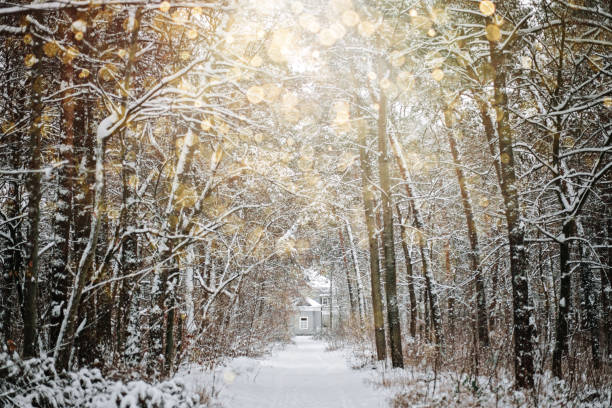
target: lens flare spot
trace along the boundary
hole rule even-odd
[[[439,82],[440,81],[444,78],[444,73],[441,69],[437,68],[432,71],[432,77],[434,80]]]
[[[83,79],[89,77],[90,73],[91,72],[87,69],[82,69],[78,75],[79,78]]]
[[[259,86],[254,86],[250,88],[249,88],[247,92],[247,98],[251,104],[257,104],[263,101],[265,95],[263,87]]]
[[[164,13],[169,11],[170,7],[171,7],[169,2],[168,1],[164,1],[160,3],[159,7],[160,11],[164,12]]]
[[[393,51],[390,56],[390,61],[393,67],[398,67],[402,66],[405,62],[405,58],[400,51]]]
[[[315,34],[319,32],[320,28],[320,25],[315,16],[314,16],[310,14],[301,14],[298,20],[300,26],[311,33]]]
[[[342,23],[348,27],[353,27],[359,24],[360,18],[358,14],[353,10],[346,10],[342,15]]]
[[[376,29],[375,25],[371,22],[366,20],[367,21],[363,21],[359,24],[358,29],[360,35],[366,38],[372,36],[374,33]]]
[[[480,2],[479,7],[480,10],[482,14],[486,16],[490,16],[494,14],[495,12],[495,5],[492,1],[488,0],[484,0]]]
[[[333,45],[336,41],[337,39],[332,30],[328,28],[322,29],[318,36],[318,39],[321,44],[325,46],[329,46]]]
[[[486,26],[486,36],[488,40],[492,42],[496,42],[500,41],[502,36],[500,28],[496,25],[494,24],[490,24]]]
[[[251,59],[250,64],[251,66],[256,67],[256,68],[261,66],[263,63],[263,59],[258,55],[256,55]]]
[[[38,62],[38,60],[34,54],[27,54],[24,60],[24,64],[28,67],[32,67],[34,65]]]

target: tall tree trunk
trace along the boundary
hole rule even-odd
[[[342,229],[341,226],[338,230],[339,236],[340,247],[342,254],[345,270],[349,300],[350,312],[350,316],[353,317],[358,309],[357,300],[355,296],[352,283],[352,279],[350,275],[350,270],[345,247],[344,241],[344,237],[342,233]]]
[[[5,202],[6,216],[9,221],[5,224],[8,229],[7,248],[7,255],[2,272],[2,289],[0,303],[2,316],[0,322],[2,326],[0,331],[3,335],[5,343],[9,340],[14,341],[14,330],[16,326],[14,322],[14,313],[17,309],[16,305],[22,305],[22,296],[21,285],[18,281],[23,270],[23,258],[21,249],[24,241],[20,218],[21,196],[17,175],[7,181],[7,197]],[[18,131],[9,136],[11,157],[11,167],[17,169],[21,164],[22,136]],[[17,302],[12,294],[17,291]]]
[[[158,287],[154,291],[153,295],[157,312],[153,317],[154,325],[151,331],[152,339],[157,346],[154,350],[158,355],[163,355],[162,374],[166,376],[173,370],[174,352],[174,335],[176,300],[176,287],[179,271],[174,252],[175,241],[171,238],[161,238],[159,260],[162,269],[159,275]],[[187,181],[187,175],[190,171],[194,151],[197,144],[197,135],[188,130],[183,141],[169,191],[167,204],[164,216],[164,224],[162,228],[168,235],[174,235],[179,233],[181,208],[183,204],[179,199],[179,190]],[[164,312],[167,312],[165,332],[163,326],[163,320]],[[165,339],[165,348],[161,351],[162,337],[162,332]]]
[[[445,124],[448,128],[447,135],[451,153],[460,190],[462,204],[466,221],[470,246],[470,252],[469,256],[471,269],[474,274],[475,287],[476,291],[476,321],[479,341],[481,346],[489,347],[489,342],[486,306],[486,297],[484,279],[480,262],[480,252],[477,232],[470,198],[462,168],[462,162],[459,155],[456,142],[451,132],[452,125],[448,119]]]
[[[410,308],[410,334],[412,338],[416,337],[417,302],[416,301],[416,297],[414,285],[414,280],[411,256],[408,246],[406,228],[407,218],[403,219],[400,209],[399,204],[396,203],[396,210],[400,223],[401,239],[406,268],[406,276],[408,289]]]
[[[451,289],[448,296],[448,310],[449,330],[452,334],[455,330],[455,297]],[[455,286],[455,280],[453,271],[451,263],[450,250],[450,243],[448,240],[445,245],[445,265],[448,282]]]
[[[362,175],[362,189],[366,227],[368,236],[369,250],[371,293],[377,356],[378,361],[386,361],[386,345],[382,299],[379,261],[379,249],[374,211],[375,206],[374,199],[374,195],[372,191],[373,186],[373,176],[367,151],[367,141],[366,134],[367,130],[364,123],[360,123],[358,132],[360,151],[360,163]]]
[[[56,344],[54,356],[57,360],[59,368],[64,369],[68,368],[72,352],[72,346],[78,321],[78,312],[84,288],[91,276],[100,229],[101,220],[104,203],[103,196],[105,173],[104,166],[107,138],[111,136],[106,133],[117,118],[113,115],[103,120],[99,125],[97,133],[95,152],[95,161],[96,165],[94,189],[94,207],[89,228],[89,237],[78,262],[77,273],[67,305],[67,311],[61,326]]]
[[[602,298],[603,312],[607,345],[607,351],[608,359],[612,359],[612,217],[608,217],[607,224],[607,234],[606,232],[607,239],[607,262],[601,270],[602,282]]]
[[[581,261],[579,267],[579,271],[582,299],[581,304],[583,328],[587,333],[590,345],[592,362],[595,369],[599,369],[601,365],[600,341],[599,337],[600,331],[600,326],[599,317],[597,311],[595,284],[593,280],[593,274],[588,262],[588,255],[587,250],[584,245],[580,245]]]
[[[26,190],[28,194],[27,218],[28,222],[27,239],[25,246],[26,260],[24,281],[23,332],[23,354],[25,358],[37,356],[38,320],[37,299],[38,301],[39,235],[41,188],[41,137],[44,124],[42,116],[44,107],[42,99],[44,94],[43,59],[42,41],[34,32],[32,50],[36,61],[29,74],[29,87],[31,91],[30,101],[29,144],[30,149],[29,156],[28,173],[26,177]]]
[[[123,312],[129,309],[134,287],[134,278],[129,277],[136,269],[138,265],[138,243],[137,236],[131,234],[125,239],[120,251],[120,272],[124,277],[119,284],[119,292],[116,310],[115,328],[116,344],[116,349],[118,353],[122,353],[123,351],[127,334],[126,330],[129,322],[129,313]],[[133,208],[135,195],[134,192],[136,188],[135,181],[136,173],[135,171],[137,163],[134,161],[136,154],[133,147],[126,138],[126,129],[121,134],[121,144],[122,148],[121,152],[122,166],[121,178],[122,184],[122,205],[120,213],[119,222],[121,226],[121,231],[126,232],[130,227],[134,227],[130,221],[134,219],[135,213]]]
[[[572,220],[564,224],[562,229],[564,237],[560,244],[559,260],[560,268],[560,286],[556,327],[555,342],[552,361],[552,372],[557,378],[562,378],[562,355],[567,352],[567,339],[569,332],[569,313],[572,295],[571,294],[571,277],[569,264],[570,254],[570,242],[569,238],[574,234],[575,228],[575,222]]]
[[[479,110],[481,121],[483,125],[485,136],[487,140],[487,143],[492,160],[493,158],[493,163],[497,177],[498,183],[501,187],[502,180],[501,177],[501,171],[500,164],[498,159],[496,159],[497,154],[495,150],[495,129],[492,122],[488,112],[488,104],[479,96],[475,97]]]
[[[57,210],[54,222],[54,237],[56,245],[53,251],[51,288],[50,340],[53,345],[57,340],[61,323],[64,317],[65,306],[68,296],[68,290],[70,283],[69,261],[70,249],[70,237],[72,218],[72,206],[73,182],[75,178],[74,153],[75,108],[77,103],[72,87],[74,83],[74,71],[72,63],[63,64],[61,75],[62,81],[67,87],[63,94],[62,107],[61,136],[60,160],[66,162],[58,174]]]
[[[513,146],[513,137],[509,122],[509,113],[506,83],[506,64],[505,55],[496,42],[490,41],[490,55],[492,68],[495,73],[494,80],[494,105],[497,116],[497,130],[499,138],[498,142],[500,151],[501,189],[504,203],[508,234],[513,295],[514,356],[514,363],[516,386],[520,388],[533,388],[534,382],[533,339],[533,328],[531,324],[532,313],[529,304],[529,295],[526,265],[526,255],[524,239],[524,226],[520,218],[520,209],[518,185],[516,179]]]
[[[366,305],[365,301],[363,297],[363,288],[359,266],[357,251],[352,232],[352,229],[349,221],[345,220],[347,231],[348,238],[350,245],[356,279],[357,287],[357,291],[356,295],[359,308],[359,316],[361,324],[363,324],[365,317],[366,309]]]
[[[419,210],[416,204],[408,176],[406,163],[397,141],[393,135],[389,135],[389,137],[400,173],[403,179],[403,184],[411,206],[413,214],[414,225],[417,231],[417,236],[419,248],[421,253],[422,273],[425,280],[425,286],[426,296],[430,302],[425,303],[425,324],[428,324],[427,307],[429,307],[434,328],[434,334],[436,338],[436,343],[440,346],[444,343],[442,328],[441,316],[437,294],[434,288],[435,281],[431,270],[429,266],[428,253],[429,253],[424,236],[424,225],[421,218]]]
[[[378,123],[379,174],[381,191],[381,200],[383,215],[383,243],[385,274],[385,289],[390,340],[392,367],[404,367],[402,350],[400,319],[397,298],[396,265],[395,259],[394,236],[393,213],[391,192],[389,163],[390,157],[387,147],[387,126],[386,97],[382,91],[379,102]]]

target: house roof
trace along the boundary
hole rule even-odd
[[[322,305],[313,299],[309,297],[303,297],[297,302],[296,306],[301,307],[305,306],[308,307],[321,307]]]

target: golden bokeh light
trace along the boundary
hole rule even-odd
[[[34,54],[27,54],[25,58],[24,59],[24,63],[27,67],[31,67],[37,63],[38,61],[38,60]]]
[[[364,37],[367,38],[373,35],[376,30],[376,29],[375,25],[371,22],[366,20],[361,22],[358,27],[359,34]]]
[[[263,101],[265,96],[263,87],[259,86],[253,86],[248,89],[246,96],[249,101],[249,102],[253,104],[257,104]]]
[[[390,55],[389,60],[390,58],[391,65],[394,67],[398,67],[402,66],[405,62],[405,58],[400,51],[393,51]]]
[[[346,32],[346,30],[342,24],[338,22],[334,22],[336,23],[331,24],[329,28],[336,39],[337,40],[339,40],[345,36]]]
[[[89,70],[84,68],[85,69],[82,69],[78,75],[79,78],[83,79],[89,77],[90,73],[90,71]]]
[[[496,9],[495,5],[492,1],[488,0],[484,0],[480,2],[479,7],[480,10],[482,14],[486,16],[490,16],[494,14]]]
[[[329,4],[331,11],[338,14],[353,7],[352,0],[330,0],[330,4]]]
[[[159,7],[160,11],[165,12],[163,13],[168,12],[171,6],[169,2],[168,1],[164,1],[160,3]]]
[[[198,36],[198,34],[197,30],[193,29],[190,29],[187,33],[187,37],[192,40],[196,39]]]
[[[265,101],[269,103],[272,103],[276,101],[280,95],[282,88],[279,86],[273,83],[267,83],[263,85],[263,88],[265,96]]]
[[[311,33],[315,34],[319,32],[320,28],[320,24],[315,16],[311,14],[303,14],[299,16],[298,21],[301,27]]]
[[[434,80],[439,82],[440,81],[444,78],[444,73],[441,69],[437,68],[433,70],[431,75]]]
[[[274,31],[267,47],[267,55],[273,62],[280,63],[286,62],[291,55],[295,53],[295,35],[291,30],[284,28]]]
[[[58,53],[60,49],[59,48],[58,44],[54,41],[48,41],[50,42],[46,42],[43,46],[43,51],[46,56],[50,58],[55,57]]]
[[[258,55],[256,55],[251,59],[250,64],[250,65],[256,68],[260,67],[263,63],[263,59]]]
[[[360,18],[358,14],[353,10],[346,10],[342,15],[342,23],[348,27],[353,27],[359,24]]]
[[[500,41],[502,36],[500,28],[497,25],[493,24],[488,24],[485,29],[486,33],[486,37],[489,41],[493,42],[497,42]]]
[[[324,46],[330,46],[334,44],[336,42],[337,38],[332,30],[328,28],[324,28],[326,29],[321,30],[318,36],[318,42]]]

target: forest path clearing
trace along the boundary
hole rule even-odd
[[[285,349],[260,362],[256,368],[251,368],[249,375],[238,374],[223,392],[225,405],[229,408],[352,408],[376,408],[389,406],[384,391],[375,388],[367,379],[373,374],[366,370],[353,370],[347,366],[346,358],[341,351],[325,352],[325,344],[310,337],[296,337],[293,344],[288,345]],[[225,377],[232,378],[232,373],[225,372]]]

